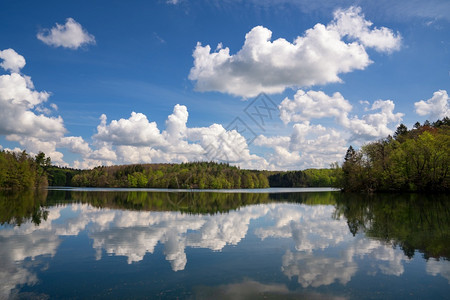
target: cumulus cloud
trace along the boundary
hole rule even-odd
[[[89,154],[88,158],[90,159],[97,160],[108,161],[112,163],[112,162],[117,160],[117,157],[116,152],[112,150],[109,146],[104,146],[96,150]]]
[[[97,134],[94,135],[94,138],[105,142],[110,142],[115,145],[144,146],[159,145],[164,142],[161,134],[155,122],[150,123],[144,114],[132,112],[129,119],[114,120],[107,126],[107,118],[104,113],[101,117],[101,122],[99,126],[97,126]]]
[[[10,48],[11,49],[7,49],[0,51],[0,57],[3,61],[0,63],[0,67],[1,67],[7,71],[9,70],[10,71],[18,73],[25,65],[26,63],[25,58],[21,55],[20,55],[14,50]]]
[[[16,73],[0,75],[0,134],[5,135],[14,135],[39,138],[61,137],[65,133],[62,117],[48,117],[42,114],[36,114],[33,110],[43,105],[48,99],[50,94],[44,91],[42,92],[36,91],[30,77]],[[6,53],[2,67],[8,70],[14,71],[14,69],[19,69],[25,65],[25,60],[12,49],[8,49],[1,52],[2,54]]]
[[[6,140],[18,142],[22,148],[32,155],[34,155],[41,151],[51,158],[54,163],[64,166],[68,165],[63,159],[63,154],[56,149],[61,148],[67,148],[72,152],[88,156],[92,152],[87,142],[81,137],[65,136],[67,131],[62,116],[49,116],[52,112],[58,110],[56,104],[49,103],[50,108],[45,107],[51,94],[49,92],[36,90],[32,80],[29,76],[17,73],[22,68],[25,66],[25,59],[12,49],[0,51],[0,55],[3,59],[2,68],[12,73],[0,75],[0,135],[6,136]]]
[[[230,54],[230,49],[219,44],[215,51],[211,53],[211,46],[198,43],[193,53],[194,65],[189,74],[189,79],[196,81],[196,88],[200,91],[217,91],[245,97],[253,97],[262,92],[271,94],[283,92],[287,87],[297,87],[317,85],[341,81],[339,74],[365,69],[371,62],[365,48],[371,47],[378,51],[389,52],[399,49],[401,39],[399,34],[395,34],[389,29],[384,27],[371,29],[372,23],[364,19],[360,8],[350,6],[349,10],[337,10],[333,20],[329,25],[317,24],[312,28],[307,30],[304,35],[296,38],[292,43],[282,38],[271,41],[272,33],[269,29],[261,26],[254,27],[245,37],[244,46],[235,54]],[[346,37],[353,41],[345,42]]]
[[[292,169],[318,167],[329,167],[331,163],[341,160],[344,155],[350,141],[360,143],[392,135],[394,130],[402,120],[404,113],[394,112],[396,106],[392,100],[377,100],[371,104],[366,101],[362,102],[365,106],[365,114],[361,116],[352,115],[353,106],[338,92],[330,96],[321,91],[308,91],[298,90],[292,99],[286,98],[279,104],[280,118],[286,124],[293,123],[291,132],[289,136],[267,137],[261,134],[255,141],[255,145],[272,148],[273,152],[266,157],[271,169]],[[335,123],[329,127],[310,123],[315,120],[331,119]]]
[[[440,90],[433,93],[433,97],[425,101],[423,100],[414,103],[416,113],[421,116],[428,116],[431,120],[435,120],[450,116],[450,107],[449,103],[450,99],[446,90]]]
[[[332,163],[341,160],[346,150],[346,140],[340,132],[334,129],[324,127],[320,125],[313,125],[308,121],[292,125],[292,131],[290,136],[281,136],[268,138],[260,134],[256,140],[254,145],[271,148],[275,151],[267,156],[268,161],[270,169],[304,169],[314,167],[328,167]]]
[[[71,152],[86,155],[90,153],[91,151],[89,144],[80,136],[76,137],[74,136],[71,136],[67,137],[63,137],[59,142],[59,147],[63,147],[69,149]]]
[[[191,161],[208,160],[221,161],[238,164],[244,167],[262,167],[266,166],[265,160],[259,156],[250,154],[245,138],[235,130],[226,130],[222,125],[214,124],[208,127],[187,127],[187,123],[189,114],[186,106],[178,104],[174,106],[173,113],[169,115],[165,123],[165,130],[161,132],[156,122],[150,122],[145,114],[133,112],[128,119],[112,120],[108,125],[106,115],[101,115],[101,120],[93,139],[102,151],[97,150],[84,155],[84,160],[94,160],[89,163],[76,162],[78,166],[89,165],[93,163],[112,164],[113,162],[128,163],[184,162]]]
[[[72,49],[77,49],[81,46],[91,44],[95,44],[95,37],[87,32],[78,22],[71,18],[67,18],[65,24],[63,25],[56,23],[56,26],[50,29],[45,29],[37,34],[37,38],[46,44],[51,46],[58,47],[62,47]]]
[[[384,27],[371,29],[373,23],[365,19],[364,15],[360,7],[351,7],[345,10],[339,9],[334,12],[334,19],[330,27],[339,32],[341,36],[345,36],[358,41],[365,47],[373,48],[380,52],[385,52],[389,53],[396,50],[399,50],[401,43],[401,37],[399,33],[395,34],[391,29]]]
[[[165,134],[166,138],[170,141],[177,141],[184,138],[186,135],[187,126],[186,125],[188,118],[188,112],[186,106],[177,104],[174,108],[173,112],[168,118],[166,122],[166,127]]]
[[[352,105],[338,92],[330,96],[321,91],[311,91],[305,92],[302,90],[298,90],[294,96],[293,100],[286,98],[282,101],[279,107],[280,111],[280,117],[283,123],[309,121],[307,120],[329,117],[342,118],[352,110]]]
[[[361,117],[349,115],[352,110],[352,105],[340,93],[336,93],[330,96],[320,91],[310,91],[306,92],[299,90],[294,96],[293,100],[287,98],[282,101],[279,107],[280,111],[280,117],[284,123],[306,121],[314,119],[328,118],[330,117],[335,119],[336,123],[348,131],[352,136],[351,140],[372,140],[377,138],[381,138],[393,133],[393,129],[400,123],[404,114],[402,113],[394,113],[395,105],[392,100],[377,100],[366,110],[373,113],[366,114]]]
[[[388,127],[390,126],[395,128],[401,122],[404,115],[403,113],[394,113],[395,105],[392,100],[376,100],[368,111],[379,111],[364,115],[361,119],[357,117],[349,118],[344,118],[340,120],[340,125],[350,130],[353,136],[352,139],[372,140],[376,138],[382,138],[392,134],[394,130]]]

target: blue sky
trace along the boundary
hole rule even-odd
[[[55,164],[83,168],[100,165],[207,160],[225,161],[246,168],[271,169],[303,169],[313,167],[328,167],[333,161],[341,161],[349,145],[358,146],[391,135],[400,122],[410,127],[416,122],[432,121],[449,115],[450,63],[450,2],[446,0],[418,1],[313,1],[309,0],[249,1],[110,1],[8,1],[0,1],[0,146],[9,150],[25,149],[33,154],[43,150]]]

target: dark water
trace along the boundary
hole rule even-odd
[[[449,299],[450,291],[450,201],[449,196],[397,195],[359,196],[327,191],[319,192],[287,192],[283,190],[276,193],[201,193],[142,191],[62,191],[0,195],[0,299],[64,299],[113,298],[245,299],[402,299]]]

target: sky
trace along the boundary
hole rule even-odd
[[[145,163],[175,163],[193,161],[219,161],[249,169],[294,170],[329,167],[333,162],[341,162],[349,145],[358,148],[367,143],[392,135],[401,122],[411,129],[416,122],[435,121],[449,115],[450,69],[450,0],[317,1],[313,0],[212,0],[105,1],[40,1],[2,0],[0,4],[0,150],[25,151],[33,155],[41,151],[51,157],[53,164],[78,168],[90,168],[101,165]]]

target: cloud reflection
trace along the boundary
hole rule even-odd
[[[448,280],[448,281],[450,285],[450,261],[439,261],[432,259],[431,259],[427,261],[426,268],[427,273],[428,273],[434,276],[440,275]]]
[[[5,227],[0,230],[0,298],[6,298],[18,286],[27,284],[32,285],[37,282],[37,277],[33,270],[42,255],[55,256],[61,241],[61,236],[76,236],[85,231],[92,240],[97,260],[101,259],[103,254],[125,256],[129,264],[141,261],[147,253],[153,254],[157,246],[162,245],[163,253],[173,271],[183,271],[187,264],[186,248],[202,248],[220,252],[228,245],[238,245],[249,232],[249,226],[252,221],[258,220],[252,233],[261,240],[282,238],[292,240],[292,249],[287,249],[282,258],[281,272],[290,279],[295,277],[303,288],[324,286],[336,283],[346,285],[358,271],[363,271],[368,275],[380,274],[399,276],[404,273],[404,264],[409,260],[400,250],[385,242],[367,239],[362,234],[355,237],[350,233],[345,219],[338,220],[331,218],[335,207],[322,205],[309,206],[305,205],[277,203],[272,204],[247,206],[225,214],[207,215],[195,215],[176,212],[131,211],[96,208],[87,204],[73,204],[48,208],[48,218],[38,226],[28,222],[18,227]],[[284,285],[266,285],[251,280],[235,285],[236,290],[247,290],[261,290],[270,293],[290,295]],[[431,260],[426,263],[426,271],[431,275],[435,276],[439,274],[450,281],[450,264]],[[370,263],[361,264],[363,260]]]

